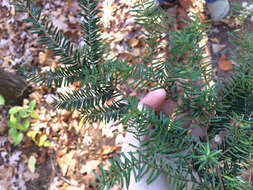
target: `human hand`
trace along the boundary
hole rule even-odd
[[[168,102],[166,99],[166,91],[163,89],[160,89],[150,92],[139,102],[138,109],[141,110],[144,105],[147,105],[150,109],[154,109],[159,112],[162,110],[163,111],[168,113],[168,110],[165,110],[165,108],[164,104],[167,104]],[[168,181],[167,183],[167,178],[162,174],[153,182],[151,184],[147,185],[146,181],[149,175],[149,174],[143,176],[141,180],[138,182],[135,181],[133,173],[131,172],[130,182],[128,190],[153,190],[158,188],[158,186],[160,190],[168,190],[169,188]],[[127,156],[128,151],[129,152],[136,152],[136,147],[140,147],[140,142],[130,133],[126,133],[125,139],[123,144],[122,147],[122,152]],[[135,147],[131,146],[128,144],[130,144],[134,145]]]
[[[170,115],[175,109],[178,103],[166,98],[166,91],[163,89],[160,89],[150,92],[139,102],[138,107],[139,110],[142,110],[143,106],[146,105],[151,109],[156,111],[158,113],[163,112],[165,115],[170,116]],[[131,174],[129,188],[127,189],[132,190],[152,190],[157,188],[158,186],[160,190],[166,190],[170,188],[170,185],[168,184],[168,180],[162,173],[155,181],[148,185],[146,183],[147,177],[148,179],[149,174],[144,175],[140,181],[136,183],[133,174]],[[125,139],[123,144],[122,147],[122,152],[127,156],[128,151],[129,152],[136,152],[136,148],[140,147],[141,142],[134,137],[132,133],[126,133]],[[201,138],[206,135],[206,131],[201,128],[192,128],[194,129],[190,129],[191,133],[195,138],[197,141]],[[184,123],[183,127],[186,128],[191,127],[190,121],[189,123]],[[131,144],[135,146],[135,147],[129,145]]]
[[[146,105],[151,109],[155,109],[159,115],[160,111],[161,112],[167,116],[169,117],[173,112],[176,109],[178,102],[174,102],[174,101],[170,99],[166,99],[166,91],[163,89],[160,89],[150,92],[140,101],[138,107],[140,111],[144,105]],[[189,130],[189,134],[190,134],[195,137],[196,142],[197,141],[206,137],[207,133],[205,128],[201,128],[197,127],[199,128],[193,128]],[[187,128],[191,128],[191,121],[187,121],[189,122],[182,122],[182,127]],[[185,114],[177,115],[178,119],[183,117],[190,113],[183,113]]]

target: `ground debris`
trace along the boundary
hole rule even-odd
[[[108,169],[110,165],[108,159],[112,158],[115,154],[119,154],[124,136],[124,127],[116,123],[107,124],[100,122],[95,123],[83,122],[81,114],[76,111],[56,110],[51,104],[56,96],[56,92],[64,92],[70,89],[78,89],[78,84],[73,85],[68,88],[50,89],[33,84],[33,92],[26,101],[35,99],[37,103],[36,111],[40,119],[32,119],[30,131],[36,132],[36,139],[38,143],[41,136],[46,137],[53,145],[49,148],[38,147],[29,137],[19,146],[15,147],[8,141],[7,126],[7,114],[0,114],[0,185],[7,189],[26,189],[75,190],[99,189],[90,185],[97,180],[91,170],[95,170],[99,174],[99,164]],[[14,71],[20,66],[34,66],[43,72],[61,65],[57,65],[57,58],[52,58],[52,52],[44,49],[37,41],[38,36],[29,34],[26,23],[22,21],[28,15],[24,14],[18,14],[10,3],[13,0],[2,0],[0,7],[0,67],[8,71]],[[134,24],[135,21],[130,12],[131,6],[139,0],[126,1],[120,0],[104,0],[99,2],[101,22],[102,36],[109,43],[111,50],[110,57],[128,58],[128,64],[144,63],[139,57],[147,54],[141,27]],[[57,25],[62,32],[72,41],[78,45],[83,45],[80,28],[81,20],[78,14],[79,8],[77,0],[54,0],[37,0],[35,4],[44,8],[42,14]],[[228,59],[227,55],[219,54],[229,47],[229,42],[223,40],[220,34],[225,31],[223,26],[227,24],[228,29],[241,25],[242,21],[230,17],[222,23],[222,26],[214,26],[209,40],[213,39],[211,46],[213,51],[212,58],[213,65],[220,71],[231,71],[234,64]],[[176,20],[170,31],[180,32],[187,24],[183,20],[188,18],[189,11],[200,12],[204,15],[200,18],[204,20],[209,16],[205,12],[203,0],[180,0],[180,5],[171,6],[166,8],[167,13],[175,16]],[[28,159],[33,154],[37,155],[36,170],[33,174],[27,167]],[[139,96],[138,92],[133,92],[131,96]],[[120,186],[115,186],[112,190],[120,190]]]

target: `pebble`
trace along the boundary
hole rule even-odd
[[[216,54],[222,50],[227,46],[223,44],[217,44],[213,43],[212,46],[212,50],[214,54]]]

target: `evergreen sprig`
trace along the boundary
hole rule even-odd
[[[42,45],[46,46],[49,49],[53,51],[53,55],[55,56],[59,56],[62,58],[57,62],[62,63],[68,65],[73,65],[79,63],[80,65],[80,55],[79,51],[75,50],[74,49],[74,45],[68,40],[66,38],[59,30],[58,28],[53,26],[53,23],[47,21],[47,17],[45,16],[41,17],[41,11],[43,11],[39,8],[36,8],[32,3],[31,5],[30,0],[17,0],[18,4],[13,4],[18,8],[16,12],[25,12],[29,13],[29,17],[23,21],[32,23],[32,25],[30,29],[33,34],[38,34],[40,38],[39,41]]]
[[[124,98],[118,89],[117,84],[121,81],[120,77],[122,72],[117,70],[122,63],[117,60],[104,60],[105,46],[100,36],[100,30],[98,24],[99,20],[97,15],[98,11],[97,6],[98,2],[91,0],[84,0],[80,1],[80,6],[83,11],[79,14],[82,18],[82,31],[84,44],[81,48],[74,48],[78,46],[67,40],[64,36],[52,22],[48,21],[46,16],[41,16],[41,9],[36,7],[28,0],[18,0],[15,5],[18,9],[18,12],[26,12],[30,15],[25,21],[32,23],[31,31],[39,36],[40,38],[39,42],[47,48],[53,51],[53,56],[58,56],[60,57],[58,61],[61,65],[57,68],[50,69],[44,73],[34,73],[29,76],[31,81],[40,82],[41,84],[45,84],[49,87],[63,87],[71,85],[75,82],[80,82],[83,88],[75,90],[66,94],[58,93],[58,95],[54,102],[55,107],[70,109],[77,109],[86,114],[85,117],[92,120],[96,119],[103,120],[119,119],[119,115],[126,110],[126,103],[122,103]],[[111,106],[107,102],[111,99],[119,99],[116,101],[112,101]],[[129,71],[129,67],[123,66],[120,70],[124,69]]]
[[[45,73],[33,73],[32,79],[52,87],[68,86],[80,81],[81,88],[67,93],[58,93],[54,103],[57,108],[80,110],[84,115],[85,119],[93,121],[106,121],[117,120],[127,126],[127,132],[132,133],[141,146],[134,151],[122,154],[111,161],[111,167],[108,171],[100,167],[101,176],[95,173],[99,181],[97,184],[101,189],[110,188],[117,184],[129,186],[131,174],[138,181],[147,174],[146,182],[151,183],[162,174],[168,177],[168,182],[172,189],[248,189],[252,188],[252,170],[253,135],[252,131],[253,91],[253,35],[242,30],[232,34],[238,48],[233,53],[231,57],[235,63],[233,76],[224,83],[215,82],[210,63],[206,63],[203,55],[205,47],[200,45],[201,40],[208,29],[205,23],[199,21],[197,17],[185,22],[187,26],[181,31],[169,31],[174,19],[166,14],[160,7],[154,7],[154,0],[143,1],[135,6],[132,13],[135,17],[136,23],[144,28],[143,35],[147,50],[147,54],[142,57],[143,64],[130,64],[117,58],[107,60],[105,45],[100,34],[98,11],[98,0],[80,0],[82,23],[82,39],[84,43],[83,47],[78,47],[66,39],[63,34],[48,21],[46,17],[41,17],[41,9],[36,8],[27,0],[17,0],[16,6],[19,12],[27,12],[30,16],[25,20],[32,23],[31,31],[40,37],[40,43],[53,51],[53,56],[59,56],[59,67],[53,68]],[[121,87],[121,84],[136,90],[144,88],[156,89],[163,88],[167,91],[167,97],[171,99],[176,103],[176,107],[171,116],[167,116],[162,113],[158,114],[145,106],[142,110],[138,110],[138,100],[134,97],[129,97]],[[207,137],[203,139],[196,139],[189,134],[189,130],[194,130],[194,128],[201,128],[207,130]],[[166,38],[167,44],[163,45]]]
[[[79,14],[82,16],[83,22],[81,26],[83,34],[84,33],[83,37],[84,45],[83,49],[85,49],[86,50],[88,65],[94,65],[94,66],[102,62],[103,54],[102,41],[100,35],[100,30],[98,25],[99,19],[97,16],[98,12],[97,6],[98,2],[99,1],[87,0],[80,0],[80,6],[83,12]]]

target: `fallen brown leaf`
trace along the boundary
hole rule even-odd
[[[180,5],[185,9],[188,9],[193,6],[193,0],[179,0]]]
[[[0,116],[0,135],[3,135],[6,131],[7,133],[8,128],[7,121],[7,119],[1,115]]]
[[[10,166],[4,167],[6,166],[0,166],[0,184],[6,187],[7,187],[11,184],[9,184],[12,176],[13,174],[13,170]]]
[[[41,102],[42,96],[42,94],[37,91],[35,91],[29,95],[30,100],[31,99],[35,99],[37,103]]]
[[[75,160],[72,159],[74,155],[74,151],[72,151],[70,152],[69,153],[64,155],[60,158],[58,156],[57,160],[57,164],[58,163],[61,170],[63,176],[65,176],[70,166],[71,167],[73,168],[72,163],[74,162],[75,165]]]
[[[63,31],[64,32],[68,31],[68,25],[66,23],[66,17],[64,15],[60,15],[59,17],[53,20],[53,22],[54,26],[58,27],[58,29]]]
[[[81,188],[78,186],[71,185],[67,184],[64,184],[63,187],[56,188],[59,190],[81,190],[86,188]]]
[[[98,160],[89,160],[91,161],[87,161],[85,165],[82,166],[80,171],[81,171],[82,174],[87,173],[89,175],[93,172],[91,171],[97,168],[97,167],[101,162]]]
[[[139,40],[136,38],[131,38],[128,42],[129,46],[133,48],[135,47],[139,44]]]
[[[45,54],[44,52],[40,52],[39,54],[39,58],[37,59],[39,59],[39,63],[41,64],[45,64],[48,59],[52,56],[52,50],[46,50]]]
[[[181,7],[177,7],[176,10],[176,15],[178,27],[178,29],[182,29],[187,26],[187,22],[185,21],[189,21],[189,18],[187,14],[186,10]]]
[[[28,181],[36,179],[40,176],[39,175],[38,173],[33,173],[28,170],[27,171],[23,173],[23,178],[24,176],[25,181]]]
[[[113,152],[117,149],[116,146],[112,146],[106,145],[104,146],[100,149],[98,150],[98,154],[105,155],[107,155]]]
[[[233,70],[232,63],[233,65],[232,61],[227,58],[224,54],[221,54],[221,56],[218,62],[218,66],[220,70],[226,71]]]

